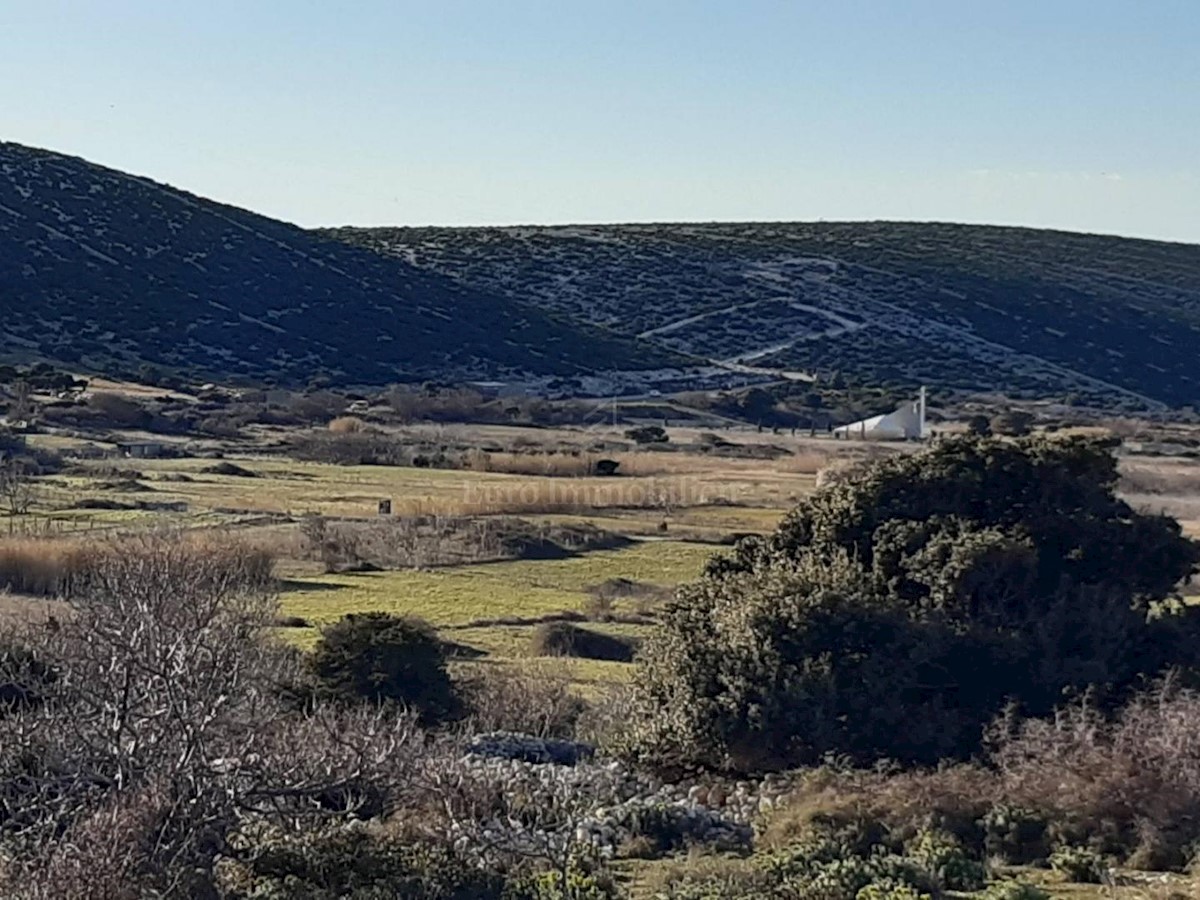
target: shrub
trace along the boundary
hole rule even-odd
[[[934,831],[923,831],[907,848],[908,855],[922,866],[924,870],[935,876],[940,884],[949,890],[966,891],[978,890],[983,887],[986,874],[983,865],[968,855],[959,841],[947,834]]]
[[[221,895],[229,900],[331,900],[338,898],[369,900],[386,897],[398,900],[500,900],[506,883],[502,875],[479,868],[437,844],[405,844],[366,828],[346,829],[342,828],[295,834],[257,829],[234,837],[234,845],[239,851],[219,869]]]
[[[645,647],[631,751],[656,765],[704,765],[737,769],[812,763],[833,752],[867,764],[882,757],[927,763],[978,752],[984,727],[1013,699],[1027,715],[1046,715],[1069,693],[1092,687],[1097,708],[1111,712],[1146,678],[1174,666],[1196,679],[1198,610],[1170,601],[1177,584],[1195,570],[1200,550],[1171,519],[1137,513],[1115,495],[1117,472],[1110,442],[1029,438],[1016,441],[965,437],[941,441],[922,453],[883,460],[803,501],[767,539],[743,539],[732,555],[714,558],[701,581],[685,588],[665,610],[662,626]]]
[[[617,900],[622,896],[615,882],[603,873],[591,872],[577,865],[570,865],[565,873],[556,870],[539,873],[514,886],[506,896],[506,900]]]
[[[334,697],[397,702],[413,708],[425,722],[438,722],[454,716],[459,710],[459,699],[446,669],[444,646],[430,626],[422,620],[376,612],[349,614],[323,630],[311,656],[312,669],[324,692]]]
[[[1030,413],[1018,410],[1012,410],[993,416],[989,423],[991,433],[1008,436],[1024,436],[1029,434],[1032,429],[1034,418]]]
[[[36,652],[21,644],[15,644],[0,649],[0,717],[42,704],[58,676],[53,667],[38,657]]]
[[[988,855],[998,857],[1013,865],[1029,864],[1045,859],[1049,851],[1048,824],[1044,815],[1034,810],[1001,803],[990,808],[979,822],[984,832],[984,848]]]
[[[367,424],[361,419],[354,416],[340,416],[330,421],[328,425],[328,429],[331,433],[338,434],[346,434],[363,432],[367,430]]]
[[[1200,695],[1176,689],[1167,683],[1157,690],[1140,694],[1115,717],[1105,717],[1084,702],[1067,707],[1051,720],[1031,720],[996,730],[991,757],[1003,791],[1009,802],[1039,811],[1050,823],[1050,835],[1065,844],[1090,846],[1101,852],[1117,856],[1133,867],[1152,869],[1181,868],[1187,864],[1200,838],[1200,734],[1194,726],[1200,718]]]
[[[893,879],[885,878],[873,882],[860,890],[856,895],[855,900],[931,900],[931,895],[918,891],[918,889],[907,883]]]
[[[573,694],[566,679],[547,672],[513,672],[482,665],[477,674],[459,687],[470,712],[472,729],[481,732],[507,731],[531,735],[542,738],[574,738],[580,718],[586,710],[585,703]]]
[[[1098,884],[1102,882],[1106,869],[1103,858],[1093,850],[1085,847],[1064,846],[1055,850],[1049,857],[1049,864],[1053,870],[1062,874],[1071,882],[1078,883]]]
[[[992,435],[992,427],[991,422],[987,416],[980,414],[969,416],[966,425],[968,432],[974,435],[986,437]]]
[[[639,444],[661,443],[665,443],[669,441],[669,437],[663,427],[654,425],[647,425],[630,429],[625,432],[625,437]]]
[[[980,896],[982,900],[1051,900],[1051,894],[1035,885],[1015,880],[1008,880],[990,884]]]
[[[145,407],[133,400],[118,394],[98,392],[92,395],[88,401],[88,407],[105,426],[117,428],[138,428],[145,427],[153,417]]]
[[[531,651],[535,656],[566,656],[600,660],[627,662],[633,659],[635,647],[631,640],[580,627],[570,622],[557,621],[544,623],[538,626],[532,638]]]

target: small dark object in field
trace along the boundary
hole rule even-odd
[[[305,628],[310,627],[310,623],[305,618],[298,616],[281,616],[276,623],[277,627],[290,628]]]
[[[227,476],[253,478],[258,477],[257,473],[227,461],[223,461],[216,464],[202,468],[200,473]]]
[[[532,653],[539,656],[563,656],[622,662],[632,661],[635,649],[634,641],[583,628],[567,622],[550,622],[537,627],[532,640]]]
[[[609,459],[598,459],[593,465],[593,471],[596,477],[615,477],[620,464],[619,461]]]

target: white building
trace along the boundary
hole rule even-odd
[[[926,433],[926,390],[922,386],[917,400],[904,403],[893,412],[876,416],[836,428],[833,432],[835,437],[840,438],[867,440],[919,440],[924,438]]]

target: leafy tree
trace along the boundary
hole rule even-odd
[[[685,589],[665,613],[663,627],[645,649],[639,711],[630,747],[654,763],[749,768],[812,762],[833,751],[864,762],[884,757],[926,762],[977,751],[984,726],[1012,700],[1033,716],[1050,712],[1068,692],[1093,688],[1100,707],[1117,703],[1130,688],[1172,666],[1196,672],[1196,612],[1172,600],[1176,587],[1200,563],[1200,550],[1170,518],[1138,514],[1115,495],[1117,472],[1112,443],[1078,438],[1003,440],[964,436],[944,441],[921,453],[882,461],[823,489],[795,508],[771,537],[742,540],[732,555],[711,560],[703,580]]]
[[[447,671],[444,647],[430,626],[422,620],[376,612],[347,615],[324,630],[311,656],[312,667],[325,693],[336,697],[397,702],[414,708],[425,722],[436,722],[450,717],[458,711],[459,702]]]

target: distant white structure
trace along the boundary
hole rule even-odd
[[[919,440],[925,438],[926,408],[926,389],[922,386],[917,400],[903,404],[894,411],[835,428],[833,432],[835,437],[864,440]]]

